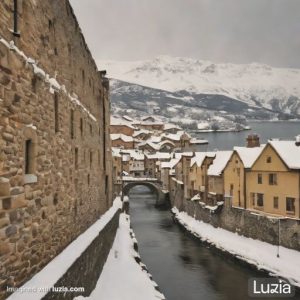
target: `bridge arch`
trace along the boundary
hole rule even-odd
[[[131,189],[136,186],[144,186],[148,187],[151,191],[152,192],[156,195],[157,199],[159,199],[159,189],[154,183],[148,182],[129,182],[124,185],[123,190],[124,195],[128,195]]]

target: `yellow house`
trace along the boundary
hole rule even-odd
[[[269,141],[268,143],[254,163],[250,171],[246,173],[246,180],[247,184],[246,188],[247,204],[248,208],[261,211],[272,214],[289,217],[299,218],[300,176],[300,143],[293,141],[279,141]]]
[[[212,164],[209,167],[207,172],[208,178],[208,186],[207,201],[205,201],[209,204],[214,205],[219,201],[223,201],[224,199],[224,172],[223,172],[231,156],[233,151],[217,151],[214,159]]]
[[[190,184],[189,189],[192,196],[197,195],[195,194],[200,194],[200,198],[205,201],[206,197],[205,196],[205,191],[207,191],[208,183],[207,171],[210,165],[215,157],[216,153],[214,152],[196,152],[194,157],[191,158],[190,175]]]
[[[224,170],[224,193],[225,199],[229,199],[231,206],[238,207],[247,208],[246,197],[246,171],[250,169],[255,161],[261,153],[264,147],[264,146],[250,148],[248,147],[234,147],[234,150]]]

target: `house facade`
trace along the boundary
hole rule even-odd
[[[300,218],[299,210],[300,188],[300,147],[293,141],[270,141],[266,146],[260,155],[254,163],[250,171],[246,173],[246,181],[247,183],[246,192],[248,208],[266,213],[288,217],[296,218]]]

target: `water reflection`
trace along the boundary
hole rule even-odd
[[[147,266],[167,299],[172,300],[228,300],[254,299],[248,297],[247,293],[248,279],[252,277],[265,277],[265,275],[240,264],[219,252],[204,245],[196,239],[187,234],[183,229],[173,222],[172,216],[169,210],[164,210],[155,208],[155,195],[152,195],[147,188],[140,186],[133,189],[130,195],[130,210],[132,226],[139,242],[139,250],[143,261]],[[299,296],[294,299],[300,299]]]

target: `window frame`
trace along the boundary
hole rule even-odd
[[[264,207],[264,194],[262,193],[257,193],[256,196],[256,201],[257,207]]]
[[[262,173],[258,173],[257,176],[257,184],[263,184],[263,177]]]

